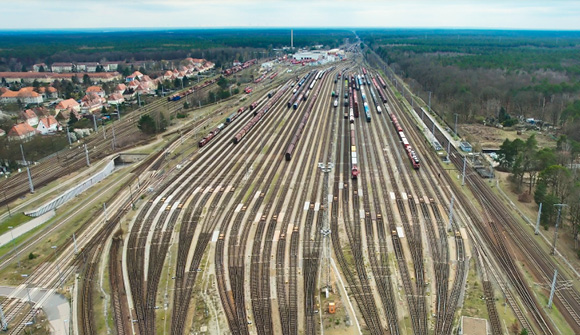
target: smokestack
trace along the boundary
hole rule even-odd
[[[291,48],[293,49],[294,48],[293,45],[293,29],[291,29]]]

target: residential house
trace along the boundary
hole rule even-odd
[[[166,71],[164,75],[163,76],[163,80],[172,80],[174,77],[174,73],[171,71]]]
[[[100,65],[102,65],[104,70],[107,71],[117,71],[119,64],[119,62],[105,62]]]
[[[129,76],[126,77],[126,82],[131,82],[135,80],[141,80],[141,79],[143,76],[142,72],[136,71],[134,73]]]
[[[204,59],[195,59],[193,58],[189,57],[184,60],[187,62],[188,62],[193,65],[197,67],[197,66],[201,66],[205,61]]]
[[[41,118],[40,119],[37,126],[36,131],[42,135],[52,134],[60,130],[61,130],[61,128],[58,122],[54,116],[49,116]]]
[[[127,90],[127,86],[125,84],[121,83],[115,87],[113,92],[116,93],[122,94]]]
[[[37,64],[34,64],[33,67],[33,71],[36,72],[40,72],[40,71],[42,67],[43,72],[46,71],[48,72],[49,68],[48,67],[45,63],[41,63]]]
[[[57,111],[55,117],[60,123],[68,123],[69,119],[73,113],[77,120],[80,120],[82,117],[79,112],[71,108],[67,108],[67,109]]]
[[[9,131],[7,137],[9,141],[16,140],[21,140],[26,141],[33,137],[36,133],[36,130],[31,126],[27,123],[25,122],[13,126]]]
[[[158,83],[157,81],[151,79],[149,76],[145,75],[141,77],[141,84],[146,86],[149,90],[153,90],[157,89]]]
[[[37,92],[43,96],[43,99],[56,98],[58,97],[58,92],[56,88],[50,86],[48,87],[39,87]]]
[[[110,105],[118,105],[124,102],[125,100],[122,94],[120,93],[111,93],[107,99],[107,103]]]
[[[81,113],[93,113],[93,112],[101,110],[104,104],[106,103],[106,99],[103,98],[95,94],[91,93],[89,93],[82,98],[81,101],[80,108],[81,106]]]
[[[21,89],[18,91],[13,91],[9,90],[4,93],[0,96],[0,103],[15,103],[19,102],[26,104],[38,104],[43,102],[43,96],[33,90],[33,87],[26,87]]]
[[[55,110],[58,114],[59,111],[70,109],[69,108],[73,110],[79,112],[80,110],[80,106],[78,102],[73,99],[71,98],[72,99],[63,100],[56,105]]]
[[[98,68],[99,63],[95,62],[80,62],[76,64],[76,70],[80,72],[81,71],[91,72],[92,73],[96,72],[97,66]]]
[[[38,107],[33,107],[32,109],[37,116],[39,118],[50,115],[52,115],[52,112],[50,111],[45,107],[41,106],[36,106]]]
[[[0,72],[0,78],[4,78],[7,83],[32,83],[35,81],[42,83],[51,83],[57,80],[72,80],[73,75],[74,76],[81,80],[85,74],[89,76],[92,82],[109,82],[118,80],[123,77],[117,72],[78,73],[70,72],[63,73],[49,72]]]
[[[139,86],[137,84],[137,87],[133,88],[130,87],[128,88],[124,91],[123,96],[125,100],[132,100],[137,94],[136,88]]]
[[[21,118],[27,123],[31,126],[33,127],[37,125],[39,121],[39,119],[36,113],[31,109],[28,109],[21,112]]]
[[[138,87],[135,89],[139,95],[140,94],[143,95],[143,94],[147,95],[152,94],[152,91],[146,83],[140,83]]]
[[[51,66],[52,72],[60,73],[67,72],[72,72],[73,70],[73,64],[71,63],[53,63]]]
[[[140,85],[140,81],[138,80],[134,80],[130,82],[127,85],[128,89],[136,90],[139,86]]]
[[[99,97],[103,97],[105,96],[105,92],[102,87],[98,86],[91,86],[86,89],[86,94],[90,94],[92,93],[98,95]]]

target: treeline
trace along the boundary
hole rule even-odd
[[[100,61],[104,59],[111,61],[141,60],[182,59],[189,56],[196,58],[205,58],[212,61],[225,61],[225,54],[232,56],[228,49],[233,48],[249,49],[254,58],[265,56],[262,52],[290,45],[290,29],[192,29],[189,30],[139,31],[121,31],[104,33],[95,31],[73,32],[1,32],[2,46],[0,50],[0,71],[12,71],[31,70],[31,66],[36,63]],[[330,47],[337,47],[347,38],[353,38],[354,34],[348,30],[294,29],[294,47],[307,47],[315,45],[324,45]]]
[[[356,32],[398,74],[402,76],[414,90],[427,102],[428,92],[432,92],[431,102],[433,107],[438,110],[448,122],[453,122],[455,112],[459,115],[459,122],[480,122],[489,117],[497,116],[502,106],[509,115],[535,118],[556,126],[563,125],[565,134],[580,142],[580,132],[574,131],[580,124],[576,113],[564,112],[578,99],[580,92],[580,62],[577,57],[580,50],[580,34],[576,32],[538,32],[414,30],[368,30]]]
[[[558,139],[556,148],[538,148],[536,139],[533,134],[525,141],[518,139],[512,141],[505,139],[498,152],[499,169],[511,172],[510,178],[519,193],[525,188],[525,192],[520,196],[520,200],[531,201],[532,194],[535,201],[538,205],[542,202],[542,210],[541,223],[546,226],[555,224],[557,209],[554,205],[564,203],[568,205],[565,211],[571,224],[574,228],[574,237],[577,238],[580,225],[580,175],[574,166],[574,162],[580,157],[580,143],[569,139],[563,135]]]

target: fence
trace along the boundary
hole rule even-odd
[[[87,179],[82,182],[58,197],[34,210],[24,213],[25,215],[33,217],[37,217],[51,210],[55,210],[59,207],[99,182],[104,179],[108,176],[114,171],[115,165],[113,160],[111,160],[104,169]]]

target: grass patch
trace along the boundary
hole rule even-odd
[[[465,293],[465,298],[462,313],[463,316],[482,318],[488,319],[489,315],[487,309],[485,300],[481,298],[484,297],[483,286],[478,277],[475,268],[475,260],[472,258],[470,261],[470,265],[468,275]]]
[[[1,223],[0,224],[0,234],[3,234],[11,230],[7,227],[17,227],[31,220],[32,220],[32,218],[27,216],[22,213],[16,213],[12,212],[12,215],[7,219]]]

